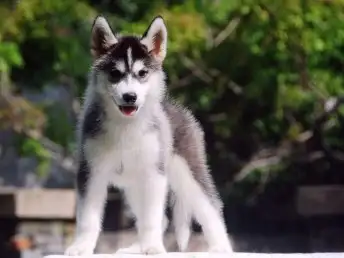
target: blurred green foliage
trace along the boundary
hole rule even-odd
[[[50,164],[50,154],[39,141],[33,138],[27,137],[20,135],[16,140],[17,147],[19,155],[23,156],[24,157],[33,157],[37,159],[38,165],[36,169],[36,173],[39,177],[43,178],[48,175],[47,174],[48,169]]]
[[[214,1],[200,0],[139,1],[129,0],[110,1],[102,0],[70,0],[66,1],[44,0],[23,0],[19,1],[1,1],[0,6],[0,77],[9,76],[17,89],[26,88],[41,90],[46,83],[59,81],[61,77],[73,79],[75,89],[79,97],[84,90],[90,64],[89,45],[90,30],[94,17],[101,12],[109,19],[114,30],[123,33],[143,33],[154,16],[160,14],[165,18],[169,33],[168,52],[165,64],[169,85],[174,95],[191,107],[205,127],[210,159],[218,182],[229,181],[238,167],[230,164],[234,159],[238,163],[247,162],[257,150],[265,146],[278,146],[281,142],[297,140],[301,133],[311,129],[315,118],[323,112],[323,105],[329,97],[342,95],[344,91],[344,76],[343,72],[344,58],[344,1],[310,0],[287,0],[283,1],[265,0],[218,0]],[[65,122],[59,122],[49,116],[59,110],[44,113],[48,118],[43,131],[47,137],[65,147],[72,141],[74,126]],[[339,141],[343,128],[337,119],[333,119],[334,127],[326,134],[328,143],[343,149],[343,141]],[[31,152],[42,152],[36,148],[28,148]],[[251,181],[259,181],[253,172]],[[66,121],[62,113],[60,121]]]

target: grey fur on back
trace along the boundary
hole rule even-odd
[[[165,111],[170,121],[173,135],[173,150],[179,155],[185,158],[193,174],[193,176],[203,189],[205,193],[210,199],[214,206],[221,212],[223,207],[223,204],[219,196],[212,177],[208,168],[207,163],[206,150],[205,146],[204,133],[201,126],[191,112],[180,104],[170,98],[166,98],[162,104]]]

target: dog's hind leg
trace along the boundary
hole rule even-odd
[[[225,225],[222,216],[221,211],[217,209],[200,185],[195,179],[185,159],[179,155],[175,154],[173,157],[169,173],[169,177],[172,190],[174,192],[177,202],[181,202],[175,211],[180,214],[188,214],[189,211],[201,226],[205,237],[209,246],[209,251],[214,252],[232,252],[232,248],[227,234]],[[189,220],[188,216],[183,216],[178,218],[184,218],[184,222],[178,222],[182,225],[185,225]],[[186,247],[184,242],[185,237],[180,237],[180,243],[181,247]],[[181,228],[179,228],[180,235],[183,235]]]
[[[172,209],[173,211],[173,217],[172,219],[177,242],[179,249],[181,252],[185,252],[188,246],[190,235],[191,219],[191,215],[188,208],[184,206],[188,204],[182,200],[175,197],[173,201],[174,201]]]

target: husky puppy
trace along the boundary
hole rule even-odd
[[[154,19],[142,36],[122,36],[114,34],[105,18],[98,15],[93,24],[91,40],[91,50],[94,61],[90,71],[89,82],[85,95],[84,105],[78,122],[78,153],[76,237],[71,246],[64,253],[68,255],[84,255],[93,253],[99,236],[108,186],[112,185],[122,190],[127,201],[135,217],[138,239],[132,246],[118,250],[119,253],[130,253],[153,254],[166,252],[163,242],[165,206],[168,192],[173,193],[173,221],[177,242],[181,251],[186,250],[189,238],[191,219],[195,219],[201,225],[209,247],[209,251],[224,252],[232,251],[222,216],[222,205],[206,164],[206,155],[202,129],[190,111],[170,100],[166,93],[165,77],[162,67],[167,48],[167,31],[163,18],[159,16]]]

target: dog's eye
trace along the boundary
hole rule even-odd
[[[140,70],[138,73],[138,76],[141,78],[147,77],[146,76],[148,73],[148,71],[143,69],[144,70]]]
[[[117,80],[121,78],[123,74],[122,73],[121,71],[117,69],[112,69],[114,70],[111,70],[110,74],[111,78]]]

